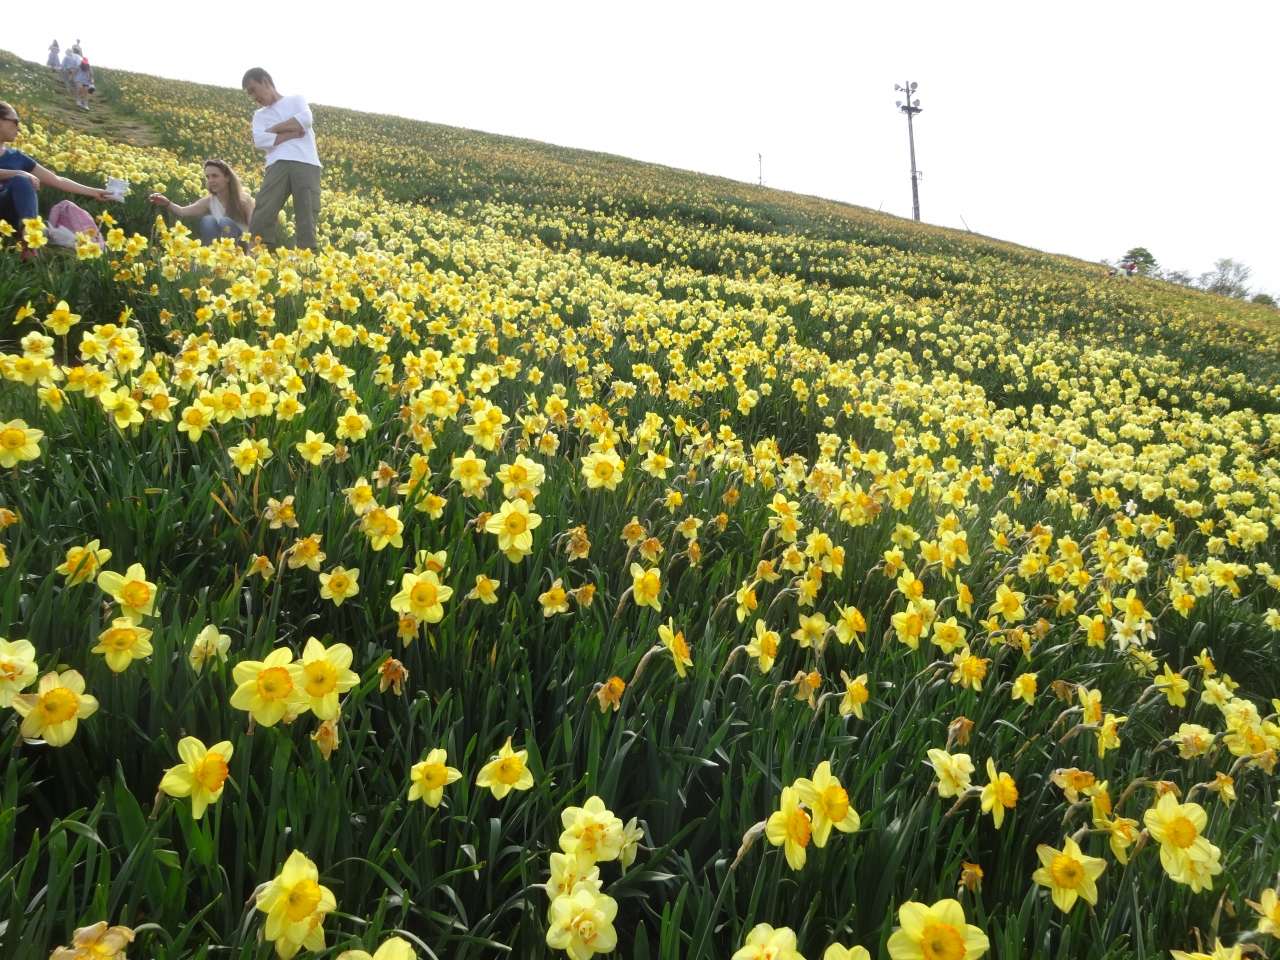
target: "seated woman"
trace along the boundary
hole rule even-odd
[[[15,108],[5,101],[0,101],[0,219],[8,222],[21,236],[24,226],[23,221],[37,217],[39,213],[37,192],[42,184],[70,193],[105,201],[111,200],[112,196],[106,190],[81,184],[58,175],[40,165],[29,155],[4,145],[16,140],[19,132],[19,116]],[[24,251],[23,258],[34,255],[35,251]]]
[[[239,241],[247,231],[254,209],[254,202],[244,191],[238,177],[223,160],[212,158],[204,161],[204,173],[209,194],[186,206],[176,205],[163,194],[150,193],[149,200],[170,210],[179,217],[200,216],[199,231],[202,243],[209,246],[217,238],[230,238]]]

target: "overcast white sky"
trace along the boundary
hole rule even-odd
[[[235,87],[247,66],[264,65],[285,93],[303,92],[310,100],[604,151],[754,182],[761,152],[766,184],[911,216],[906,122],[895,109],[894,83],[916,81],[923,112],[915,125],[923,220],[996,237],[1090,260],[1117,257],[1134,244],[1148,247],[1164,266],[1200,273],[1224,256],[1252,266],[1256,288],[1280,294],[1280,193],[1276,169],[1280,109],[1280,2],[1048,3],[843,3],[554,2],[237,2],[189,4],[155,0],[63,1],[23,5],[6,16],[1,46],[40,59],[55,35],[64,45],[79,37],[93,63]]]

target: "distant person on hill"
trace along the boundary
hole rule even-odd
[[[255,147],[265,152],[266,171],[257,199],[257,205],[250,223],[250,233],[269,247],[274,245],[278,214],[289,196],[293,198],[295,218],[295,246],[316,250],[316,224],[320,206],[321,168],[313,127],[312,112],[302,95],[281,96],[270,75],[260,67],[245,72],[241,86],[260,107],[253,116],[252,129]]]
[[[240,180],[231,168],[221,159],[212,158],[204,161],[204,173],[209,194],[186,206],[177,206],[163,194],[153,193],[148,197],[151,202],[163,206],[179,217],[200,216],[199,231],[202,243],[208,245],[218,238],[228,237],[238,241],[249,229],[249,224],[254,212],[254,201],[244,192]]]
[[[73,77],[80,64],[82,57],[78,54],[74,52],[74,48],[67,50],[61,62],[61,69],[65,87],[69,90],[74,90]]]
[[[73,77],[75,84],[77,104],[87,111],[89,109],[88,98],[95,88],[93,75],[91,66],[87,58],[82,58]]]
[[[55,174],[37,163],[33,158],[18,150],[3,146],[0,152],[0,217],[21,233],[25,227],[22,221],[38,217],[37,192],[42,184],[67,192],[106,201],[113,197],[105,190],[81,184]],[[13,106],[0,100],[0,145],[7,145],[17,138],[19,131],[19,115]],[[35,251],[24,251],[24,259]]]
[[[80,40],[77,38],[76,42],[72,45],[71,50],[75,55],[79,56],[83,56],[83,52]]]
[[[60,69],[61,63],[60,43],[55,39],[51,44],[49,48],[49,53],[47,61],[47,66],[53,69]]]

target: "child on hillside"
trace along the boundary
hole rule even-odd
[[[87,111],[89,110],[88,99],[90,93],[95,89],[92,68],[87,58],[81,58],[81,62],[77,68],[73,79],[75,83],[77,98],[77,104]]]
[[[204,173],[209,194],[186,206],[176,206],[164,194],[152,193],[149,197],[150,202],[163,206],[179,217],[200,216],[199,231],[202,243],[207,246],[220,237],[227,237],[238,240],[249,231],[249,224],[254,212],[254,201],[246,195],[236,174],[223,160],[211,158],[204,161]]]
[[[113,198],[106,190],[81,184],[58,175],[40,165],[27,154],[6,146],[18,138],[20,118],[15,108],[5,101],[0,101],[0,220],[6,221],[21,235],[24,229],[24,221],[39,216],[37,192],[42,184],[67,192],[106,201]],[[35,254],[34,250],[24,250],[24,259]]]

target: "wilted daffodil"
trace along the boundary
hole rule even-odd
[[[222,741],[208,748],[196,737],[186,737],[178,742],[178,754],[183,762],[170,768],[161,780],[160,789],[170,797],[191,797],[193,819],[201,819],[207,806],[216,802],[221,797],[228,774],[228,763],[233,753],[233,745],[228,741]]]

